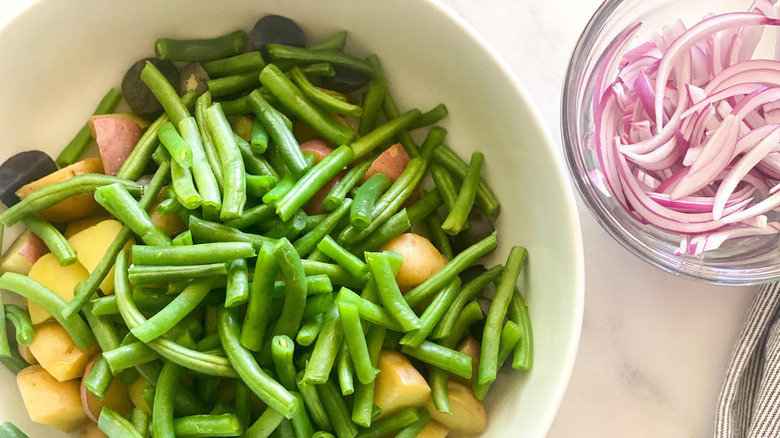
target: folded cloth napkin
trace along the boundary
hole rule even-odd
[[[714,438],[767,438],[780,437],[780,311],[780,282],[762,286],[754,300],[747,320],[743,328],[732,356],[719,399],[714,432]]]

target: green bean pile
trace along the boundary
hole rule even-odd
[[[501,205],[482,177],[484,154],[474,151],[467,163],[444,144],[446,129],[435,125],[448,114],[443,103],[427,112],[398,110],[376,55],[362,58],[345,53],[346,33],[340,32],[308,48],[268,44],[269,63],[259,52],[242,53],[246,35],[241,30],[212,40],[158,40],[154,48],[158,59],[201,62],[210,78],[207,93],[181,95],[152,63],[147,63],[140,76],[165,110],[146,130],[116,176],[86,174],[40,189],[0,215],[4,227],[20,222],[43,239],[62,266],[76,262],[76,255],[58,229],[36,213],[72,196],[88,193],[124,226],[96,267],[68,301],[29,277],[9,272],[0,276],[0,286],[42,306],[62,325],[80,349],[96,340],[102,351],[83,384],[91,394],[102,400],[115,378],[126,385],[143,378],[151,384],[144,392],[152,416],[137,408],[127,417],[105,406],[96,425],[110,437],[240,436],[253,437],[380,437],[390,433],[413,438],[431,421],[431,411],[413,405],[385,417],[373,401],[381,351],[397,351],[408,357],[427,378],[436,410],[451,413],[447,385],[451,375],[472,380],[473,393],[482,400],[510,355],[513,368],[527,371],[531,368],[533,344],[527,306],[516,286],[528,254],[521,246],[512,247],[507,261],[467,279],[460,276],[497,248],[497,233],[488,234],[462,251],[453,251],[449,240],[469,228],[475,206],[495,221]],[[413,227],[428,236],[449,262],[416,287],[404,292],[395,279],[405,259],[382,247]],[[334,75],[334,65],[370,75],[361,103],[318,86],[320,77]],[[411,159],[396,179],[379,172],[361,182],[378,155],[397,141]],[[25,308],[6,304],[0,315],[14,325],[18,344],[29,345],[35,333]],[[302,124],[335,148],[319,162],[300,148]],[[149,209],[160,195],[159,216],[179,215],[187,229],[171,237],[153,223]],[[471,331],[482,337],[479,367],[455,347]],[[15,373],[28,366],[0,335],[0,361]],[[336,182],[321,200],[323,214],[305,214],[313,198],[334,178]],[[74,163],[85,134],[80,131],[60,161]],[[475,299],[492,283],[496,293],[484,315]],[[114,266],[114,294],[103,296],[98,288]],[[251,120],[251,130],[242,138],[234,128],[236,117]],[[419,148],[409,132],[431,126]],[[236,390],[230,399],[217,401],[228,383]],[[419,191],[429,172],[436,187]],[[25,436],[11,425],[1,425],[14,436]],[[116,89],[103,100],[116,106]],[[124,247],[133,236],[137,241],[129,252]],[[104,102],[95,113],[107,113]]]

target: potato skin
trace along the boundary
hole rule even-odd
[[[135,147],[142,134],[142,128],[136,121],[120,115],[109,114],[105,115],[97,115],[90,118],[89,123],[92,136],[96,141],[102,158],[105,174],[115,176],[126,159]]]
[[[391,181],[395,182],[404,170],[410,160],[410,157],[400,144],[397,143],[391,146],[376,158],[371,165],[363,178],[363,183],[372,176],[378,173],[384,173]]]
[[[407,291],[421,284],[442,268],[448,261],[428,239],[419,235],[412,233],[405,233],[396,237],[382,247],[380,251],[393,251],[403,255],[403,261],[402,266],[396,277],[398,284],[402,291]]]
[[[51,426],[65,432],[69,432],[75,429],[87,419],[80,400],[78,379],[61,382],[52,377],[41,365],[33,365],[21,371],[17,376],[17,384],[30,417],[33,421]]]
[[[43,218],[53,222],[69,222],[89,216],[95,213],[99,207],[92,194],[84,194],[65,199],[59,203],[38,212]],[[90,173],[104,173],[103,165],[101,158],[89,158],[61,169],[40,179],[21,187],[16,193],[20,199],[24,199],[34,191],[52,184],[64,181],[78,175]]]
[[[25,231],[17,239],[3,256],[0,262],[0,273],[13,272],[23,275],[27,275],[35,262],[41,257],[50,251],[45,243],[37,236],[29,231]]]

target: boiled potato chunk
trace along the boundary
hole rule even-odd
[[[444,438],[448,435],[449,431],[447,428],[438,423],[434,421],[430,421],[419,433],[416,438]]]
[[[79,430],[79,438],[108,438],[98,427],[96,423],[90,420],[83,422]]]
[[[52,322],[36,326],[33,342],[29,345],[30,351],[44,369],[55,378],[60,381],[64,381],[79,378],[84,375],[85,369],[94,355],[100,350],[95,342],[84,350],[79,350],[67,332],[59,323]]]
[[[0,273],[11,272],[16,273],[27,276],[32,266],[40,257],[49,252],[49,250],[45,243],[36,235],[27,230],[17,238],[5,254],[0,261]]]
[[[157,210],[157,206],[168,197],[161,194],[153,204],[148,211],[148,213],[153,224],[160,229],[167,235],[172,236],[177,234],[187,229],[187,225],[184,223],[179,214],[173,213],[165,215],[160,215]]]
[[[120,222],[112,219],[102,221],[80,232],[67,240],[76,253],[80,264],[91,274],[98,265],[123,226]],[[112,293],[114,288],[114,268],[112,267],[108,274],[100,285],[100,289],[106,294]],[[129,239],[124,248],[129,251],[135,243],[134,238]]]
[[[67,301],[71,301],[74,295],[75,286],[81,281],[88,279],[90,273],[78,262],[65,267],[61,266],[53,254],[49,253],[41,257],[31,268],[28,276],[54,292]],[[50,314],[40,306],[32,301],[28,301],[28,309],[33,324],[38,324],[52,317]]]
[[[419,285],[441,269],[448,261],[428,239],[419,235],[412,233],[405,233],[398,236],[387,243],[380,249],[383,251],[393,251],[403,255],[403,261],[402,266],[396,277],[399,288],[403,291],[407,291]]]
[[[232,127],[234,132],[247,142],[251,141],[252,129],[254,118],[244,115],[233,117]]]
[[[481,344],[472,336],[467,336],[457,347],[458,352],[466,354],[472,358],[472,375],[471,379],[465,379],[459,376],[452,374],[450,376],[453,380],[458,381],[467,385],[470,385],[472,380],[475,378],[478,372],[481,354]]]
[[[17,376],[17,383],[25,405],[31,419],[36,422],[54,427],[65,432],[69,432],[75,429],[87,419],[80,400],[78,380],[59,381],[52,376],[42,367],[38,365],[33,365],[21,371]]]
[[[37,360],[30,350],[29,346],[20,344],[19,343],[17,347],[20,355],[26,362],[32,365],[38,364]]]
[[[151,415],[152,413],[151,409],[146,401],[143,396],[143,392],[146,387],[149,386],[149,382],[144,378],[138,378],[133,384],[128,387],[128,393],[131,400],[136,407]]]
[[[68,223],[65,230],[63,234],[66,239],[69,239],[80,232],[85,230],[101,222],[112,218],[105,214],[96,214],[98,215],[91,216],[84,218]]]
[[[468,387],[456,382],[449,382],[448,387],[450,405],[452,413],[448,414],[438,411],[429,399],[426,408],[430,411],[432,419],[457,434],[470,435],[481,435],[485,430],[487,423],[486,411],[482,403],[477,399],[472,390]]]
[[[114,378],[103,399],[99,400],[82,386],[81,389],[82,400],[85,410],[89,409],[89,414],[97,419],[105,405],[124,416],[133,408],[133,403],[130,398],[127,388],[116,378]]]
[[[399,353],[391,351],[382,351],[378,361],[378,368],[380,372],[377,376],[375,383],[374,404],[382,408],[382,418],[409,406],[422,406],[430,398],[430,388],[426,381],[405,356]]]
[[[43,218],[53,222],[69,222],[92,215],[100,207],[91,193],[71,197],[39,212]],[[100,158],[89,158],[59,170],[40,179],[21,187],[16,193],[20,199],[24,199],[33,192],[46,186],[64,181],[78,175],[90,173],[104,173],[102,161]]]

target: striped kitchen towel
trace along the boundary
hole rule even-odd
[[[714,432],[714,438],[767,438],[780,437],[780,311],[780,283],[762,285],[753,303],[749,314],[732,356],[719,399]]]

